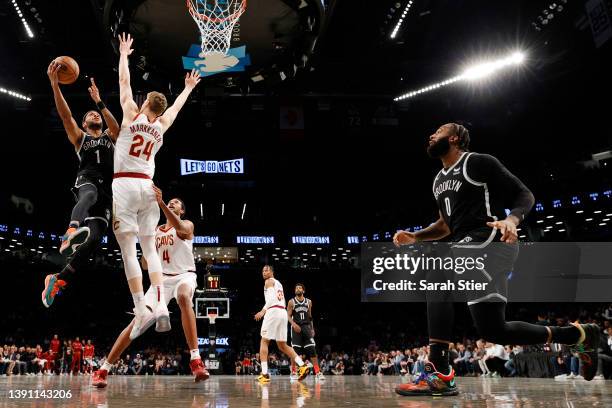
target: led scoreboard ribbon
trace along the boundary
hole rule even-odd
[[[184,159],[180,159],[181,174],[182,176],[200,173],[207,173],[216,174],[220,173],[227,174],[244,174],[244,159],[238,159],[223,161],[203,161]]]

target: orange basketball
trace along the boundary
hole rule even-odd
[[[58,77],[59,83],[64,84],[70,84],[74,83],[77,79],[80,71],[77,62],[72,58],[68,56],[60,56],[55,59],[55,62],[59,63],[61,66],[58,72]]]

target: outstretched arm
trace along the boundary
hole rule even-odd
[[[119,43],[119,50],[120,54],[119,65],[120,102],[123,110],[123,121],[131,121],[138,112],[138,108],[133,99],[132,91],[130,81],[130,77],[128,56],[132,54],[133,50],[131,47],[133,42],[131,35],[123,33],[118,37]]]
[[[153,188],[155,192],[157,202],[164,214],[169,224],[174,227],[176,231],[179,238],[188,240],[193,239],[194,226],[191,221],[183,220],[168,208],[164,201],[162,196],[162,192],[157,186],[153,185]]]
[[[61,65],[53,61],[52,61],[48,68],[47,72],[54,95],[54,99],[57,110],[67,134],[68,138],[77,150],[81,143],[84,132],[80,129],[72,116],[71,111],[59,87],[58,74]]]
[[[101,100],[100,94],[93,77],[91,79],[91,85],[88,89],[91,97],[94,102],[101,111],[103,117],[108,127],[108,134],[114,143],[118,136],[120,128],[118,122],[110,111]]]
[[[166,131],[172,124],[176,118],[179,112],[182,108],[186,102],[190,94],[196,86],[200,81],[200,74],[195,70],[190,71],[192,72],[186,74],[185,81],[185,87],[183,91],[179,95],[176,99],[172,106],[170,106],[160,118],[160,122]]]

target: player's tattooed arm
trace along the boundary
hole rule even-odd
[[[170,225],[175,228],[178,236],[182,239],[192,239],[194,231],[194,226],[192,222],[187,220],[183,220],[173,212],[163,200],[163,194],[161,190],[157,186],[153,185],[153,188],[156,196],[156,200],[167,220]]]
[[[72,115],[71,111],[63,95],[59,86],[58,73],[61,65],[53,61],[49,66],[47,72],[54,95],[54,99],[57,111],[62,121],[68,137],[71,143],[78,149],[81,143],[83,136],[83,131],[78,126]]]
[[[128,56],[131,55],[134,50],[132,49],[133,39],[130,34],[123,33],[118,36],[120,57],[119,62],[119,74],[120,96],[120,101],[123,112],[123,120],[124,124],[133,120],[134,116],[138,113],[138,107],[134,101],[131,87]]]
[[[166,131],[172,124],[176,118],[178,114],[186,102],[190,94],[197,85],[201,80],[199,72],[195,70],[190,71],[192,72],[186,74],[185,81],[185,87],[183,91],[179,95],[176,99],[174,103],[170,106],[160,118],[160,122]]]
[[[88,90],[92,99],[96,104],[100,110],[103,117],[108,127],[108,134],[112,141],[116,142],[119,132],[120,128],[118,123],[111,111],[104,104],[101,99],[99,90],[96,85],[93,76],[90,80],[91,84]]]

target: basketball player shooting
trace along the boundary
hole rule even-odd
[[[487,341],[498,344],[518,344],[522,345],[552,343],[572,345],[575,353],[579,356],[581,373],[586,380],[592,380],[597,370],[597,350],[599,339],[599,327],[594,324],[574,324],[567,327],[542,326],[519,321],[505,321],[505,312],[507,297],[507,272],[512,270],[518,254],[517,227],[529,213],[535,202],[533,195],[521,181],[511,173],[493,156],[468,151],[470,139],[469,132],[464,126],[452,122],[442,126],[430,137],[427,151],[431,158],[440,159],[443,167],[434,180],[433,191],[440,215],[439,219],[428,227],[417,232],[398,231],[393,239],[396,246],[413,244],[420,241],[434,241],[449,237],[452,244],[452,255],[458,257],[482,257],[483,248],[487,248],[487,269],[478,272],[490,275],[489,293],[469,293],[468,306],[474,323],[481,336]],[[430,354],[423,373],[414,382],[397,386],[395,391],[404,396],[441,395],[456,395],[455,372],[449,364],[449,346],[453,338],[454,304],[450,302],[428,301],[427,306]],[[506,244],[497,246],[489,245],[496,240]],[[506,217],[505,208],[512,208]]]
[[[295,297],[289,300],[287,306],[287,314],[289,323],[291,326],[291,345],[298,355],[306,355],[312,363],[316,379],[320,381],[325,379],[323,373],[320,372],[316,350],[315,335],[312,314],[312,300],[305,297],[305,284],[299,283],[294,287]],[[291,380],[297,379],[297,373],[295,373],[295,361],[291,362]]]
[[[193,90],[200,81],[199,73],[193,71],[185,76],[185,88],[176,99],[173,105],[167,108],[166,96],[158,92],[150,92],[140,109],[134,102],[131,89],[128,57],[133,51],[132,46],[133,40],[129,34],[124,33],[119,38],[119,73],[120,99],[123,112],[123,119],[115,153],[113,184],[113,229],[121,250],[126,277],[135,305],[135,318],[130,335],[132,339],[138,337],[148,316],[142,282],[142,271],[137,258],[136,245],[139,240],[143,255],[147,259],[151,286],[156,295],[152,306],[156,321],[156,332],[170,331],[170,321],[164,295],[162,276],[162,266],[155,247],[155,232],[160,216],[152,181],[155,171],[155,156],[163,144],[163,135],[170,127]]]
[[[286,310],[284,294],[282,284],[274,278],[274,272],[273,267],[269,265],[265,265],[262,270],[262,275],[265,282],[264,289],[264,297],[266,302],[263,308],[254,317],[257,322],[263,318],[261,330],[260,357],[262,370],[261,375],[256,379],[262,384],[270,383],[270,377],[268,371],[268,348],[271,340],[276,341],[279,350],[298,364],[298,380],[302,380],[308,376],[310,369],[296,353],[293,348],[287,345],[287,328],[288,318]]]
[[[65,288],[76,271],[82,269],[100,244],[110,222],[111,208],[111,190],[114,148],[119,132],[119,125],[113,115],[101,100],[99,91],[92,77],[89,91],[92,99],[100,111],[90,110],[83,116],[81,129],[77,124],[59,86],[58,72],[62,66],[54,61],[49,66],[47,72],[54,95],[55,104],[69,140],[75,148],[79,163],[76,181],[72,189],[77,202],[72,211],[69,227],[63,237],[60,252],[68,258],[68,262],[60,273],[46,275],[41,299],[46,308],[52,305],[57,294]],[[104,120],[109,127],[103,132]]]
[[[176,198],[169,200],[168,205],[164,203],[161,190],[153,186],[157,203],[162,210],[166,218],[166,223],[156,229],[155,239],[158,256],[162,258],[163,272],[163,289],[166,306],[172,299],[176,299],[180,309],[183,328],[191,356],[190,366],[195,382],[203,381],[210,377],[200,357],[197,338],[196,318],[193,308],[192,300],[197,284],[196,270],[193,253],[194,226],[192,222],[183,218],[185,214],[185,203],[180,199]],[[115,342],[107,359],[100,369],[95,372],[92,378],[92,385],[99,388],[106,387],[108,373],[133,340],[130,335],[135,322],[135,318],[122,332]],[[147,310],[143,325],[140,334],[144,333],[156,321],[152,311],[156,301],[156,294],[152,285],[145,294],[145,302]],[[143,268],[147,270],[147,260],[142,257]]]

